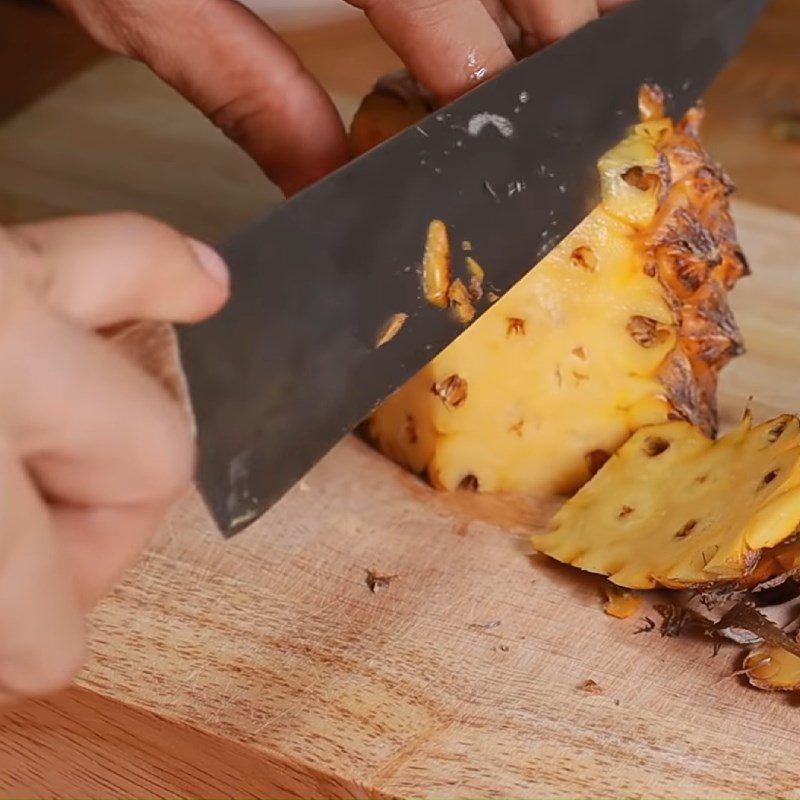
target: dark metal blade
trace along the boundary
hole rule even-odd
[[[655,82],[666,91],[672,115],[683,114],[737,50],[762,6],[761,0],[637,0],[526,60],[280,206],[225,243],[221,249],[232,269],[232,298],[225,310],[211,321],[178,331],[199,430],[199,484],[221,531],[229,535],[249,525],[380,402],[464,330],[445,313],[427,304],[421,297],[419,266],[429,221],[437,217],[447,224],[453,243],[469,240],[493,287],[505,292],[580,222],[600,198],[595,162],[637,121],[637,95],[642,82]],[[376,334],[389,317],[402,311],[410,316],[398,336],[377,350]],[[509,124],[479,124],[487,113],[505,118]]]

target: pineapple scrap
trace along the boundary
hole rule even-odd
[[[451,255],[449,238],[446,226],[441,220],[433,220],[429,225],[422,264],[423,292],[426,300],[433,305],[442,308],[446,307],[449,299],[448,294],[451,284]]]
[[[738,583],[740,587],[759,591],[773,588],[785,582],[800,573],[800,540],[794,538],[765,552],[754,570]]]
[[[750,683],[757,688],[768,691],[795,691],[800,690],[800,656],[783,648],[764,644],[753,649],[745,658],[742,671],[747,677]]]
[[[392,315],[382,326],[376,339],[376,347],[379,348],[391,341],[400,331],[405,324],[408,318],[408,314],[400,312]]]
[[[453,318],[461,324],[465,325],[471,323],[477,313],[472,301],[472,295],[461,279],[456,279],[451,283],[447,292],[447,296]]]
[[[422,264],[423,294],[428,303],[440,308],[449,306],[453,319],[463,325],[469,324],[476,316],[475,304],[483,295],[484,271],[472,257],[465,258],[469,278],[469,287],[459,278],[453,279],[451,268],[451,249],[448,232],[445,224],[440,220],[434,220],[429,224]]]
[[[471,277],[474,278],[482,285],[485,279],[485,272],[478,262],[472,256],[467,256],[466,261],[467,269]]]
[[[485,272],[478,262],[472,256],[467,256],[465,260],[467,271],[469,274],[469,287],[468,291],[471,299],[476,302],[482,298],[484,293],[483,285],[485,280]]]
[[[372,569],[366,570],[365,582],[369,590],[374,594],[376,594],[389,588],[392,582],[396,580],[399,576],[397,574],[387,575],[381,574]]]
[[[723,616],[713,629],[730,638],[741,643],[756,645],[745,658],[741,673],[745,674],[752,685],[758,688],[769,691],[794,691],[800,689],[800,644],[772,621],[746,602],[739,602]]]
[[[774,549],[794,536],[800,528],[800,420],[793,416],[784,416],[753,428],[748,417],[726,437],[713,441],[687,422],[678,421],[640,429],[604,466],[590,482],[560,509],[549,531],[533,536],[534,549],[555,559],[594,573],[606,575],[615,584],[630,588],[688,588],[723,582],[741,581],[765,564],[782,571],[780,559],[786,552]],[[762,569],[761,579],[775,577]]]
[[[425,296],[438,307],[451,306],[451,314],[464,324],[470,322],[480,286],[489,308],[454,342],[393,395],[370,418],[367,431],[380,450],[441,489],[454,490],[465,484],[486,492],[570,494],[584,484],[603,461],[642,426],[684,418],[712,435],[716,428],[716,384],[718,371],[742,349],[741,339],[727,304],[727,293],[747,270],[729,212],[730,182],[705,153],[698,138],[699,112],[692,112],[677,123],[667,118],[661,93],[648,88],[640,96],[641,123],[597,165],[603,202],[537,266],[537,253],[531,252],[531,272],[502,296],[488,284],[483,291],[483,267],[467,259],[468,275],[450,291],[450,247],[441,223],[432,224],[426,256]],[[418,122],[430,108],[430,97],[416,100],[408,80],[396,77],[396,89],[386,80],[365,100],[353,123],[353,148],[363,153],[364,131],[382,128],[387,136],[399,130],[419,110]],[[469,384],[469,398],[456,408],[440,402],[432,388],[456,374]]]
[[[643,604],[643,599],[641,596],[621,591],[616,587],[612,585],[606,585],[604,589],[606,596],[606,600],[604,604],[604,612],[608,615],[618,619],[626,619],[637,613],[641,608]]]

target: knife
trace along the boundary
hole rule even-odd
[[[680,116],[691,106],[740,47],[764,0],[636,0],[526,59],[264,215],[220,246],[232,273],[232,295],[225,309],[210,321],[178,330],[179,346],[198,429],[198,484],[221,533],[231,535],[250,525],[382,401],[465,329],[449,315],[425,301],[421,290],[420,265],[428,224],[434,219],[444,220],[454,243],[469,239],[497,292],[508,291],[600,202],[596,161],[638,121],[637,96],[642,83],[656,83],[665,91],[671,116]],[[409,316],[397,335],[383,347],[375,347],[379,329],[399,313]]]

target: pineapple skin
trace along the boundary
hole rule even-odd
[[[689,421],[711,436],[717,431],[716,386],[718,371],[744,348],[726,300],[727,293],[747,270],[729,211],[730,181],[708,157],[697,138],[702,112],[694,109],[677,126],[664,117],[661,94],[648,88],[639,99],[643,122],[599,163],[604,201],[565,240],[446,349],[379,407],[367,423],[368,435],[382,452],[441,489],[558,494],[574,493],[640,427],[677,419]],[[429,97],[413,92],[407,76],[384,79],[362,104],[350,131],[353,152],[361,153],[434,109]],[[483,264],[480,252],[463,252],[459,242],[450,242],[453,276],[467,275],[465,259],[472,256],[485,268],[487,284],[491,285],[491,264]],[[458,404],[441,387],[459,383]]]

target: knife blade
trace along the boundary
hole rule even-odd
[[[226,536],[244,529],[272,505],[340,439],[465,329],[422,297],[419,269],[427,228],[432,219],[444,220],[454,243],[469,239],[496,290],[506,292],[584,218],[600,200],[596,161],[638,121],[637,96],[642,83],[656,83],[665,91],[673,117],[686,112],[740,47],[764,0],[636,0],[526,59],[259,218],[219,247],[232,272],[232,296],[226,308],[210,321],[178,330],[179,345],[198,428],[198,484],[217,525]],[[377,331],[395,314],[408,314],[406,323],[388,345],[376,347]]]

